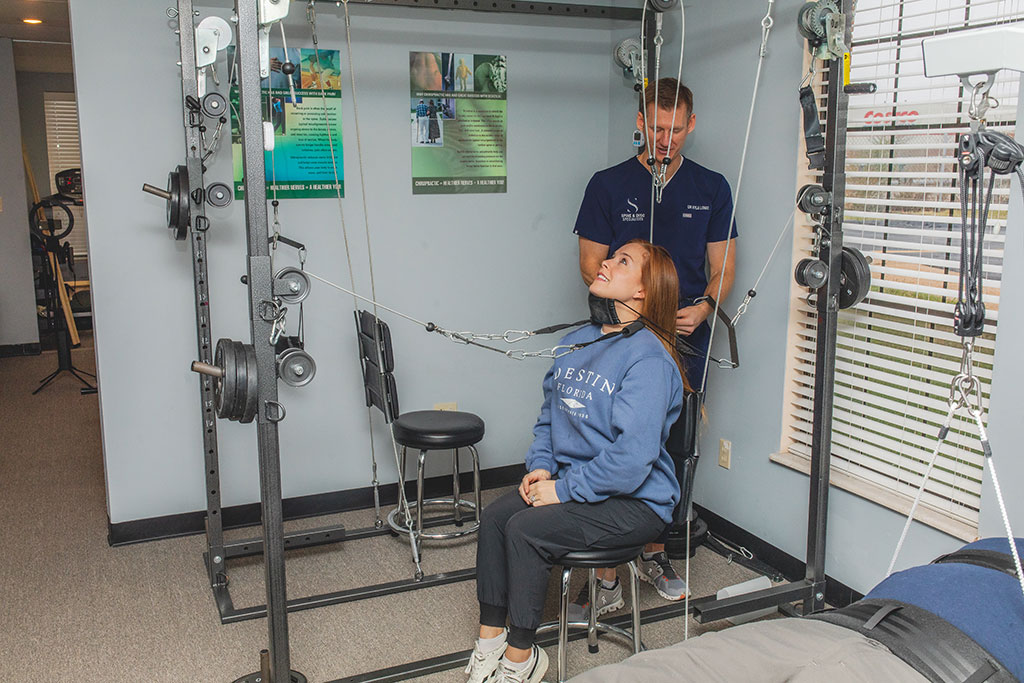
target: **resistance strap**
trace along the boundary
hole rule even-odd
[[[806,154],[809,164],[808,169],[820,170],[824,169],[825,144],[820,125],[818,111],[815,96],[811,85],[807,85],[800,88],[799,93],[799,101],[803,114],[803,125],[806,148]]]

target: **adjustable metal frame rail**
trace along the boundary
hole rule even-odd
[[[198,81],[195,52],[195,15],[192,0],[177,0],[182,92],[183,122],[185,134],[186,166],[188,170],[189,185],[187,189],[191,214],[191,240],[193,267],[198,359],[206,364],[213,364],[213,351],[207,265],[206,231],[209,223],[205,213],[205,200],[195,201],[195,197],[202,198],[204,183],[203,152],[199,118],[184,104],[190,97],[198,102]],[[205,526],[208,556],[214,559],[207,563],[209,583],[215,590],[218,585],[226,583],[224,562],[225,558],[221,509],[217,432],[213,379],[205,375],[196,375],[199,379],[201,428],[205,468],[207,511]]]
[[[427,575],[417,582],[414,578],[404,579],[286,600],[286,611],[293,612],[422,589],[476,578],[476,568],[472,567],[453,571]],[[309,529],[284,535],[285,550],[323,545],[393,534],[389,527],[378,528],[370,527],[346,531],[343,525]],[[238,608],[234,606],[228,583],[224,581],[212,585],[214,599],[222,624],[228,624],[267,616],[266,604]],[[263,538],[247,538],[223,544],[224,558],[229,559],[263,554]],[[424,528],[455,524],[454,516],[424,519]],[[210,565],[210,555],[207,551],[203,558],[209,571]]]
[[[266,616],[266,604],[235,609],[230,593],[226,566],[228,560],[263,553],[263,540],[254,538],[225,543],[220,492],[219,459],[212,379],[200,374],[201,411],[206,483],[207,512],[205,522],[206,549],[203,560],[222,624]],[[580,4],[484,0],[348,0],[354,4],[510,13],[626,20],[639,20],[641,10]],[[210,318],[205,231],[207,223],[202,202],[192,202],[193,225],[192,236],[199,360],[211,364],[213,352]],[[474,578],[475,569],[427,575],[421,582],[410,579],[294,599],[286,602],[288,612],[423,588]],[[180,55],[182,75],[182,102],[187,96],[199,97],[195,55],[194,14],[192,0],[178,0],[180,32]],[[284,534],[285,550],[322,545],[390,533],[387,529],[370,528],[346,530],[343,524]],[[190,125],[187,107],[184,111],[190,184],[189,195],[203,187],[202,148],[198,125]],[[424,526],[438,526],[453,523],[453,518],[427,520]]]
[[[239,122],[243,152],[243,172],[246,184],[244,201],[247,245],[247,281],[251,340],[256,354],[258,387],[257,428],[265,578],[267,601],[269,655],[260,665],[263,683],[281,683],[292,678],[290,663],[286,603],[283,520],[278,422],[284,415],[278,399],[275,346],[270,341],[273,323],[262,315],[264,308],[273,300],[272,273],[267,235],[268,226],[258,33],[260,29],[257,2],[250,0],[235,0],[235,12],[237,17],[236,42],[238,52]]]
[[[832,60],[829,67],[825,132],[826,155],[822,186],[833,197],[828,211],[824,217],[818,258],[830,265],[827,285],[818,291],[813,422],[807,529],[806,574],[804,579],[749,594],[703,604],[693,610],[695,617],[700,623],[748,613],[763,608],[801,600],[803,616],[824,609],[826,588],[825,553],[827,530],[838,313],[843,240],[842,224],[846,178],[845,167],[848,96],[843,92],[842,60]],[[854,0],[842,0],[842,12],[846,15],[845,44],[850,46]]]
[[[549,16],[578,17],[623,20],[631,21],[640,19],[643,13],[641,9],[571,3],[512,0],[348,0],[350,5],[372,5],[376,7],[385,7],[389,6],[452,10],[465,10],[498,13],[527,14]],[[329,2],[334,5],[337,0],[313,0],[317,2]]]

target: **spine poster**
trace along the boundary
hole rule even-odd
[[[412,194],[506,193],[507,159],[507,69],[506,56],[444,52],[411,52],[409,57],[411,90],[410,109],[410,130],[412,150]]]
[[[272,123],[274,132],[274,149],[265,153],[267,197],[292,198],[336,198],[338,189],[344,197],[344,172],[342,148],[340,51],[330,50],[294,49],[270,48],[270,77],[261,81],[263,119]],[[242,148],[237,116],[239,112],[238,88],[234,84],[230,90],[231,114],[231,134],[234,170],[235,199],[242,199],[244,195]],[[229,65],[234,63],[234,46],[229,46],[227,56]],[[336,167],[338,185],[334,184]],[[334,159],[330,152],[333,143]]]

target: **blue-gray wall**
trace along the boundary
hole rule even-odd
[[[591,172],[629,155],[636,97],[610,59],[611,48],[630,31],[610,25],[546,26],[532,19],[353,8],[353,34],[377,290],[381,302],[458,329],[500,330],[578,318],[584,299],[571,229],[580,197]],[[76,78],[81,116],[109,509],[113,523],[204,508],[196,380],[187,370],[195,345],[189,248],[166,238],[162,202],[137,190],[143,181],[158,183],[183,158],[176,43],[158,3],[71,1]],[[780,445],[790,266],[783,248],[739,328],[743,366],[738,371],[713,370],[703,461],[698,473],[696,501],[798,558],[804,556],[808,477],[768,461]],[[407,51],[419,49],[503,53],[509,56],[509,192],[505,195],[411,197],[407,116]],[[369,485],[369,439],[352,338],[350,300],[318,284],[306,304],[307,346],[318,362],[318,376],[308,388],[280,390],[289,412],[281,430],[284,494],[293,496]],[[512,363],[485,351],[455,346],[392,318],[403,410],[451,400],[485,418],[488,431],[481,450],[484,467],[516,463],[523,456],[539,401],[544,362]],[[753,282],[794,202],[800,132],[796,92],[804,49],[792,26],[800,0],[778,0],[738,209],[740,232],[736,286],[729,311]],[[685,154],[725,174],[735,186],[759,43],[762,2],[688,2],[684,79],[695,90],[697,126]],[[900,516],[848,493],[832,492],[827,571],[862,592],[880,580],[902,524]],[[245,270],[241,204],[213,211],[209,242],[214,337],[247,338],[245,291],[237,279]],[[347,281],[336,201],[283,201],[283,232],[310,245],[309,270],[339,282]],[[224,505],[256,501],[258,490],[253,428],[220,421]],[[1023,369],[1008,349],[1024,332],[1004,316],[993,389],[993,444],[1009,447],[1016,423],[1012,378]],[[346,82],[345,140],[346,212],[359,291],[369,291],[351,96]],[[119,81],[148,85],[133,114],[109,125],[109,62],[126,51],[136,56],[120,66]],[[903,553],[904,564],[927,561],[960,542],[916,525]],[[343,30],[332,5],[319,4],[321,47],[343,48]],[[378,420],[375,435],[383,482],[396,478],[386,435]],[[677,18],[667,17],[664,74],[675,74]],[[300,5],[288,23],[289,46],[309,45]],[[716,467],[718,438],[733,441],[732,469]],[[211,165],[208,179],[228,180],[231,160],[223,151]],[[1012,458],[1003,456],[999,473],[1008,488],[1021,476]],[[107,37],[114,23],[133,26],[115,52]],[[986,488],[982,530],[992,533],[993,498]],[[1022,291],[1009,266],[1003,292]],[[1009,246],[1007,263],[1021,256]],[[1021,228],[1015,212],[1010,234]]]
[[[0,137],[0,194],[2,209],[0,213],[0,346],[32,344],[39,342],[31,261],[27,213],[28,207],[22,157],[17,85],[15,76],[12,40],[0,37],[0,94],[0,130],[5,131]]]
[[[571,232],[579,198],[592,171],[606,165],[611,67],[608,31],[598,23],[566,30],[530,19],[511,21],[428,11],[388,12],[375,16],[353,10],[353,35],[377,292],[381,302],[456,329],[501,330],[578,319],[585,301],[576,266],[576,244]],[[168,241],[162,201],[138,191],[143,181],[162,185],[167,172],[184,158],[176,42],[161,3],[76,1],[71,2],[76,82],[81,119],[103,432],[110,519],[117,522],[205,508],[197,380],[188,370],[195,348],[191,261],[187,244]],[[503,195],[411,196],[408,126],[408,51],[436,49],[509,55],[509,192]],[[350,298],[318,284],[305,306],[307,347],[318,363],[318,377],[306,389],[281,388],[289,416],[281,428],[284,494],[292,496],[366,486],[370,483],[369,437],[356,356]],[[460,408],[481,414],[488,426],[480,454],[485,468],[517,462],[527,448],[539,403],[545,361],[513,362],[486,351],[457,346],[392,317],[402,409],[431,408],[435,402],[457,401]],[[241,202],[209,213],[210,286],[214,337],[248,338],[246,292],[237,279],[246,271]],[[336,200],[282,201],[282,231],[310,246],[309,270],[342,284],[348,279]],[[259,498],[253,427],[219,422],[223,504],[234,505]],[[359,291],[369,293],[351,93],[346,82],[344,130],[346,193],[344,204]],[[145,83],[145,95],[110,125],[110,62],[119,63],[118,82]],[[334,5],[318,4],[320,47],[343,49],[343,28]],[[375,437],[383,482],[396,479],[387,433],[376,418]],[[289,46],[310,46],[303,6],[296,4],[288,24]],[[231,157],[225,148],[210,165],[207,180],[230,180]],[[110,44],[110,25],[133,25],[123,44]],[[295,262],[286,251],[279,265]]]

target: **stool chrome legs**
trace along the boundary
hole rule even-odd
[[[630,571],[630,580],[632,600],[632,626],[633,648],[634,655],[640,653],[642,648],[640,626],[641,628],[641,618],[638,600],[640,579],[637,561],[633,560],[628,563]]]
[[[416,501],[407,501],[408,510],[400,506],[390,512],[387,518],[389,526],[397,533],[410,533],[405,515],[414,516],[414,524],[411,532],[415,542],[415,551],[418,556],[421,540],[443,540],[461,537],[478,531],[480,525],[481,495],[479,462],[478,453],[473,445],[467,447],[471,455],[473,471],[474,501],[461,499],[459,449],[453,450],[453,496],[449,498],[425,499],[424,473],[427,450],[420,450],[417,458],[416,493]],[[455,524],[462,529],[448,532],[428,533],[424,531],[424,507],[442,505],[452,509]],[[407,460],[407,449],[403,447],[400,454],[400,472],[402,479],[398,485],[403,486]],[[472,510],[474,517],[474,523],[466,527],[463,522],[463,513]]]
[[[569,567],[563,568],[561,579],[560,612],[558,627],[557,679],[559,683],[563,683],[567,669],[567,658],[568,622],[569,587],[572,569]]]
[[[639,593],[639,570],[635,560],[629,562],[632,618],[632,629],[628,630],[597,620],[597,581],[595,569],[589,569],[589,606],[587,622],[568,622],[569,589],[572,567],[562,567],[559,619],[557,623],[551,622],[543,624],[537,629],[537,634],[558,628],[557,682],[564,683],[567,677],[567,647],[569,626],[587,628],[588,649],[592,653],[598,652],[598,633],[602,631],[625,638],[631,642],[634,655],[643,649],[641,641],[641,617],[638,599]]]

